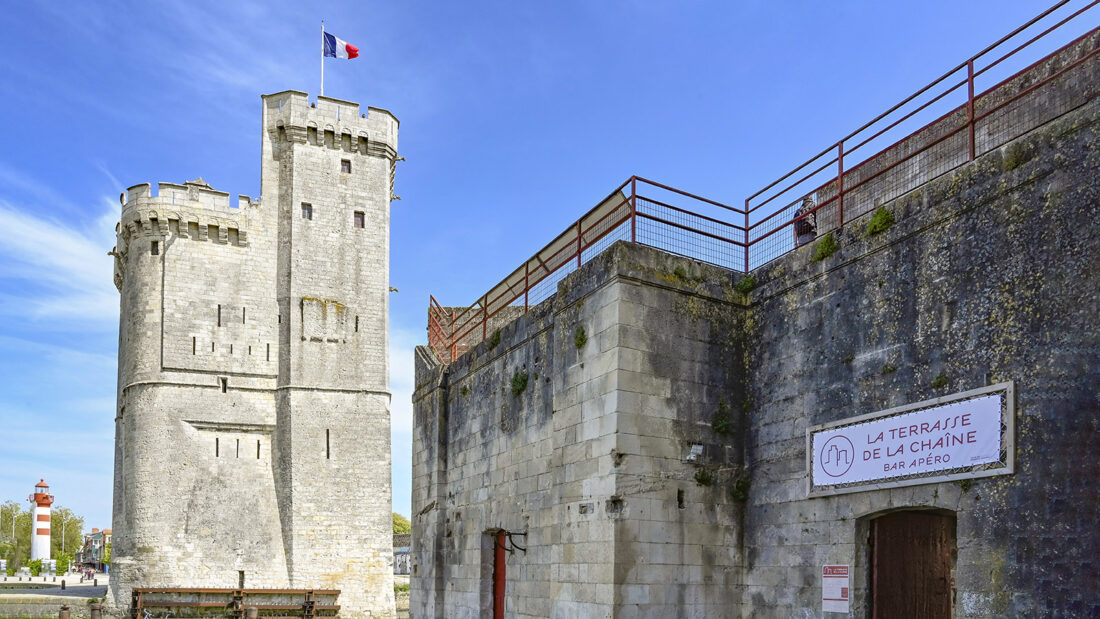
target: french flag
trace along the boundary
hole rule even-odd
[[[359,48],[344,41],[326,32],[324,34],[324,56],[337,58],[350,59],[358,57],[359,53]]]

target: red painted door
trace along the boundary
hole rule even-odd
[[[505,613],[506,553],[505,555],[506,541],[506,534],[503,532],[498,532],[494,539],[493,589],[493,619],[504,619]]]
[[[872,598],[874,619],[949,619],[952,615],[952,557],[955,547],[955,519],[951,516],[931,512],[909,511],[885,515],[872,521]]]

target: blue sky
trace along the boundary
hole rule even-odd
[[[923,0],[919,2],[835,0],[464,2],[383,1],[327,2],[10,2],[0,23],[0,116],[6,120],[0,147],[0,499],[23,499],[41,476],[51,484],[58,501],[84,516],[88,526],[110,527],[118,310],[110,263],[120,190],[136,183],[202,178],[229,193],[259,196],[260,94],[290,89],[318,93],[321,18],[332,33],[361,48],[361,58],[326,64],[326,94],[392,110],[401,121],[400,164],[392,213],[391,320],[394,510],[409,516],[411,428],[412,347],[423,342],[428,293],[451,305],[468,304],[633,173],[726,202],[737,202],[1044,9],[1047,2],[996,0]]]

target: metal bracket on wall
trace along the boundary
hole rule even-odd
[[[528,548],[517,545],[512,537],[517,536],[521,536],[526,538],[527,534],[526,532],[521,533],[519,532],[512,532],[504,530],[502,533],[507,536],[508,543],[503,545],[498,541],[495,543],[501,548],[514,555],[515,550],[519,550],[525,554],[526,554]]]

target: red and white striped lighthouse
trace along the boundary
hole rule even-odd
[[[41,559],[45,561],[50,559],[51,537],[50,521],[51,517],[51,508],[54,498],[49,492],[49,487],[42,479],[36,486],[30,500],[34,505],[32,512],[32,531],[30,560]]]

